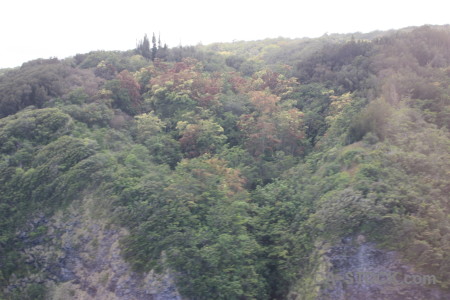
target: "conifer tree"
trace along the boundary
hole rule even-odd
[[[152,38],[152,43],[151,58],[153,62],[155,60],[157,51],[158,51],[156,43],[156,38],[154,32]]]
[[[146,33],[143,38],[144,39],[137,43],[136,52],[139,54],[148,59],[152,58],[152,54],[150,50],[150,43]]]

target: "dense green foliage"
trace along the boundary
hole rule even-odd
[[[300,40],[281,39],[190,47],[169,48],[145,37],[134,50],[126,52],[92,52],[64,60],[36,60],[0,74],[0,288],[7,286],[12,276],[19,277],[39,271],[26,263],[18,250],[23,246],[18,234],[29,218],[39,213],[50,215],[74,200],[88,196],[103,204],[110,221],[127,228],[131,234],[121,241],[123,255],[136,271],[163,270],[168,268],[174,272],[180,292],[191,299],[285,299],[290,288],[309,268],[310,256],[317,238],[337,239],[353,234],[363,233],[381,245],[398,250],[418,268],[436,274],[444,288],[450,288],[450,207],[448,202],[450,173],[450,30],[446,27],[420,27],[393,32],[351,36],[342,35]],[[44,297],[45,291],[33,283],[28,288],[1,295],[8,298]],[[35,236],[45,234],[44,227]]]

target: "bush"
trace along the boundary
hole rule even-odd
[[[388,119],[391,113],[391,109],[389,105],[385,101],[381,100],[377,100],[372,102],[360,113],[354,118],[348,130],[347,136],[347,140],[348,144],[362,140],[365,135],[370,132],[375,135],[379,140],[383,141],[385,136],[385,126]]]

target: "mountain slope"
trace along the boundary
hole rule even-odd
[[[365,34],[323,36],[317,39],[277,39],[193,47],[159,48],[150,58],[141,47],[125,52],[91,52],[63,60],[39,59],[0,73],[0,285],[0,296],[6,299],[181,299],[326,299],[338,290],[342,297],[373,297],[415,292],[417,299],[447,294],[450,282],[449,244],[450,82],[450,31],[448,26],[428,26]],[[395,267],[407,269],[409,273],[435,275],[436,284],[405,289],[383,285],[367,288],[342,284],[330,290],[324,279],[363,267],[378,272]],[[369,253],[396,259],[377,268]],[[340,251],[355,253],[348,261],[339,259]]]

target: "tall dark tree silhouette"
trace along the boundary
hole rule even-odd
[[[152,41],[151,58],[153,62],[155,60],[158,49],[157,47],[155,34],[153,32]]]
[[[152,57],[152,53],[150,50],[150,43],[146,33],[143,39],[137,43],[136,52],[144,57],[148,59],[151,59]]]

